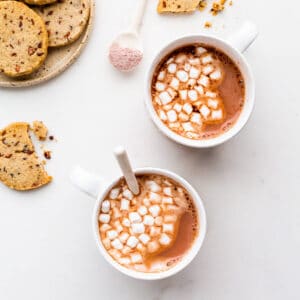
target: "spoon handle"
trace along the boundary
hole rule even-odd
[[[140,26],[141,27],[144,14],[147,2],[147,0],[138,0],[138,6],[135,14],[130,27],[130,31],[132,31],[138,34],[140,30]]]

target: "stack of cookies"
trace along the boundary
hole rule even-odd
[[[31,74],[41,67],[47,56],[48,52],[48,47],[62,47],[70,44],[77,40],[83,32],[88,22],[90,15],[90,0],[24,0],[24,3],[17,1],[6,1],[0,0],[0,71],[9,77],[18,78]]]

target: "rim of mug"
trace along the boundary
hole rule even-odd
[[[160,132],[172,140],[182,145],[194,148],[208,148],[220,145],[231,139],[241,131],[248,121],[254,108],[255,98],[255,82],[252,70],[249,64],[241,52],[238,50],[227,41],[221,38],[208,34],[199,34],[197,35],[185,35],[170,41],[163,46],[154,56],[146,74],[145,86],[146,94],[144,97],[147,110],[149,113],[152,120]],[[201,39],[207,39],[213,42],[217,42],[223,44],[219,49],[232,59],[242,73],[245,80],[245,103],[238,118],[232,127],[224,133],[212,138],[200,140],[195,140],[184,137],[174,132],[163,123],[158,116],[152,104],[151,85],[154,71],[158,65],[166,55],[179,48],[190,43],[202,42],[218,49],[218,46],[210,45],[209,43],[201,41]],[[230,50],[234,55],[229,54],[227,50]],[[247,76],[247,80],[245,77],[245,72]]]
[[[100,211],[102,202],[107,194],[118,182],[123,176],[120,176],[110,184],[101,192],[97,198],[93,214],[93,230],[97,246],[100,252],[108,263],[115,268],[115,269],[128,276],[136,279],[147,280],[158,280],[167,278],[176,274],[188,266],[196,256],[202,247],[206,235],[207,225],[207,221],[206,214],[203,202],[199,194],[191,184],[179,175],[170,171],[158,168],[148,167],[143,168],[138,168],[133,171],[138,175],[143,174],[150,174],[166,176],[182,185],[189,193],[191,195],[197,209],[200,225],[198,234],[192,246],[179,262],[173,267],[165,271],[152,273],[140,272],[125,267],[116,262],[108,253],[101,241],[99,230],[98,218]]]

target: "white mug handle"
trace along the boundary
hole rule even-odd
[[[246,21],[241,27],[240,29],[231,35],[228,39],[228,43],[232,46],[238,50],[243,53],[254,41],[258,35],[258,30],[257,26],[253,23],[249,21]]]
[[[70,179],[73,185],[75,186],[92,197],[96,199],[99,195],[108,185],[108,183],[101,177],[97,175],[90,173],[79,166],[77,166],[72,169],[70,176]]]

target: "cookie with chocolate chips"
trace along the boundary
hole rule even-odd
[[[29,134],[29,123],[12,123],[2,130],[0,132],[0,180],[7,186],[13,189],[22,191],[34,189],[38,188],[51,182],[52,177],[48,175],[44,168],[43,163],[39,160]]]
[[[42,17],[46,25],[47,30],[49,38],[49,47],[58,47],[70,44],[78,39],[84,30],[88,21],[90,12],[90,0],[58,0],[58,2],[50,6],[38,7],[34,10]]]
[[[14,1],[0,1],[0,71],[11,77],[18,77],[30,74],[39,68],[44,61],[47,55],[48,37],[45,25],[41,17],[26,5],[20,2]]]
[[[160,13],[168,13],[166,12],[176,13],[191,12],[196,10],[199,6],[200,0],[159,0],[157,11]]]

